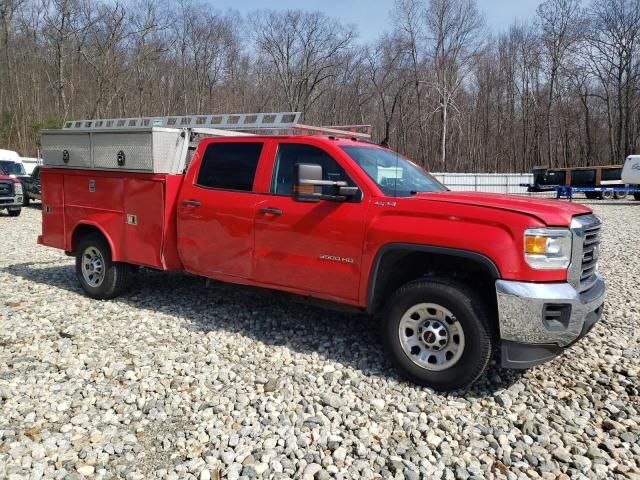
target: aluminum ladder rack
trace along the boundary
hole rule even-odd
[[[267,135],[324,135],[362,139],[371,139],[371,125],[315,126],[306,125],[298,123],[302,112],[279,112],[273,113],[224,114],[125,118],[75,120],[65,122],[63,131],[101,131],[128,130],[158,128],[170,128],[189,129],[196,133],[207,134],[216,134],[215,130],[221,130],[230,131],[224,136],[233,135],[231,131]]]

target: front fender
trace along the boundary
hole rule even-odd
[[[363,251],[363,275],[361,279],[360,298],[365,302],[367,298],[376,258],[386,246],[394,244],[408,244],[425,247],[446,249],[471,255],[485,259],[493,265],[497,271],[497,277],[502,279],[537,282],[548,281],[566,281],[567,275],[566,270],[533,270],[526,263],[523,256],[524,246],[524,231],[528,228],[545,226],[539,219],[524,214],[471,205],[459,205],[425,201],[413,202],[403,202],[401,198],[393,207],[394,201],[383,207],[371,207]]]

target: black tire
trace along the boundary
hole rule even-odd
[[[463,284],[444,278],[433,278],[426,280],[420,280],[409,283],[398,289],[387,302],[382,313],[382,339],[388,355],[401,374],[411,381],[438,391],[450,391],[466,388],[479,378],[488,366],[494,351],[497,339],[496,328],[492,327],[489,313],[485,304],[475,293]],[[403,316],[413,307],[421,303],[432,303],[440,305],[453,314],[453,322],[459,322],[458,328],[462,329],[465,341],[461,356],[455,363],[443,370],[437,371],[430,370],[415,363],[403,349],[400,337],[400,327]]]
[[[626,199],[627,195],[627,192],[620,191],[622,192],[614,192],[614,199],[618,200],[622,200]]]
[[[130,265],[125,263],[115,262],[111,261],[111,253],[109,245],[102,235],[95,233],[89,233],[80,240],[76,253],[76,275],[81,285],[89,297],[97,299],[108,299],[115,298],[126,290],[131,285],[133,273]],[[99,284],[90,284],[83,274],[83,257],[89,249],[93,249],[99,253],[103,262],[103,267],[104,271],[103,278]]]
[[[30,198],[25,192],[23,195],[23,206],[28,207],[30,204]]]
[[[640,193],[634,193],[633,196],[634,196],[634,200],[639,201],[640,201]]]
[[[604,200],[609,200],[613,199],[614,195],[614,192],[611,190],[603,190],[601,194],[600,198]]]
[[[21,213],[21,208],[8,208],[7,211],[8,211],[8,215],[12,217],[16,217],[20,215]]]

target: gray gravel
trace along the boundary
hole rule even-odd
[[[36,245],[41,211],[27,208],[18,219],[0,215],[0,478],[21,479],[54,478],[195,479],[282,478],[326,479],[331,478],[623,478],[640,479],[640,380],[640,299],[637,280],[640,273],[640,202],[592,203],[605,222],[601,269],[608,281],[609,292],[605,317],[589,336],[556,361],[520,374],[495,367],[468,393],[441,395],[402,381],[381,354],[375,323],[364,317],[336,313],[297,304],[272,295],[174,274],[140,270],[134,290],[116,301],[103,302],[84,297],[73,274],[73,260],[56,250]]]

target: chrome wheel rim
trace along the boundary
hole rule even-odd
[[[100,286],[104,280],[105,274],[105,270],[104,259],[100,251],[96,247],[90,246],[84,250],[82,257],[82,272],[84,280],[91,286],[96,287]]]
[[[421,303],[410,307],[401,318],[398,331],[400,343],[404,352],[411,361],[420,367],[432,371],[441,371],[451,367],[459,361],[464,351],[465,343],[465,337],[462,327],[456,317],[447,309],[439,304],[431,303]]]

